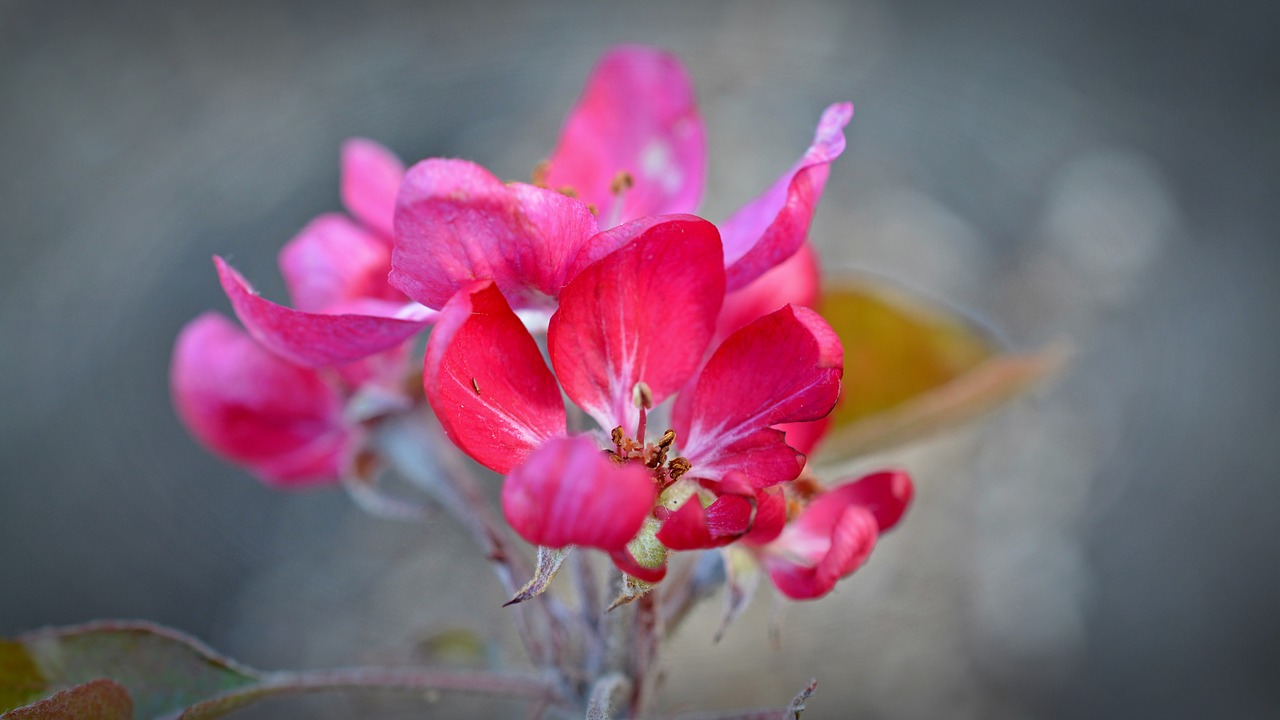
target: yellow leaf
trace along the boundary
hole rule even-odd
[[[841,461],[917,439],[972,418],[1008,400],[1060,368],[1068,354],[1063,343],[1032,354],[1005,354],[989,332],[955,312],[884,283],[846,276],[827,284],[818,309],[841,338],[845,355],[845,369],[841,399],[832,415],[831,429],[819,449],[817,462]]]

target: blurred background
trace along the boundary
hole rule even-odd
[[[1078,351],[1068,373],[981,422],[883,457],[917,474],[917,506],[866,567],[822,602],[790,607],[778,648],[767,642],[768,602],[760,602],[715,646],[715,603],[680,632],[667,659],[666,710],[785,703],[810,675],[822,683],[806,718],[1276,717],[1280,710],[1280,357],[1280,6],[1273,3],[1111,2],[1042,3],[854,2],[539,3],[9,2],[0,6],[0,635],[101,617],[142,617],[180,627],[249,664],[269,669],[405,661],[423,637],[461,627],[502,643],[509,629],[498,584],[448,520],[412,527],[364,516],[340,491],[279,495],[201,450],[176,421],[167,394],[168,357],[178,328],[206,308],[229,311],[208,258],[226,254],[269,297],[284,297],[274,254],[313,215],[338,208],[338,144],[349,135],[375,137],[409,161],[436,155],[468,157],[517,180],[546,155],[595,58],[614,42],[660,43],[681,55],[696,81],[712,153],[705,214],[716,221],[763,188],[804,150],[822,107],[849,98],[858,108],[811,235],[829,265],[872,269],[985,318],[1023,349],[1068,335]],[[422,717],[424,704],[379,700],[387,717]],[[284,703],[259,715],[308,718],[317,708]],[[356,706],[339,699],[323,706],[342,716]]]

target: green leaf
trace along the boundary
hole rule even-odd
[[[133,699],[135,718],[151,718],[174,713],[200,700],[259,682],[260,674],[219,655],[198,641],[173,630],[143,622],[99,622],[79,626],[43,629],[19,637],[17,641],[46,682],[48,690],[63,690],[98,678],[107,678],[121,684]]]
[[[99,679],[58,692],[43,700],[0,714],[0,720],[130,720],[133,716],[133,704],[124,686],[110,680]]]
[[[814,458],[818,464],[838,462],[921,438],[973,418],[1007,401],[1061,368],[1069,354],[1062,344],[1033,354],[1005,353],[990,333],[957,312],[885,283],[849,276],[828,283],[818,308],[840,337],[846,354],[842,396],[831,416],[831,428]]]
[[[23,706],[47,694],[48,683],[37,667],[34,660],[21,642],[0,640],[0,712]]]

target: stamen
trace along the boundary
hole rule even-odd
[[[576,189],[568,185],[557,188],[557,192],[567,197],[576,199],[578,197],[578,193]]]
[[[634,186],[634,178],[627,170],[620,170],[611,181],[610,186],[610,191],[613,195],[617,196]]]
[[[671,447],[676,437],[676,432],[672,429],[667,429],[658,442],[657,445],[660,449],[665,450]]]
[[[646,409],[651,409],[653,406],[653,397],[650,387],[642,381],[637,383],[633,388],[633,403],[637,408]]]
[[[623,428],[621,425],[614,428],[611,432],[611,439],[617,449],[618,454],[622,454],[622,447],[625,440],[626,440]]]
[[[691,469],[692,465],[690,461],[683,457],[676,457],[670,461],[668,467],[670,476],[673,481],[678,480],[680,477]]]

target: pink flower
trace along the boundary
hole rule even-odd
[[[404,169],[388,151],[371,141],[355,139],[344,144],[342,198],[359,222],[337,213],[318,216],[282,249],[278,262],[296,309],[280,306],[256,295],[243,277],[219,257],[214,259],[220,280],[247,334],[219,315],[209,312],[188,324],[178,337],[171,368],[172,395],[179,414],[194,436],[218,454],[248,468],[268,483],[292,487],[334,481],[347,472],[362,435],[355,417],[373,407],[407,403],[401,392],[407,357],[405,341],[436,314],[409,302],[386,283],[391,254],[390,228],[395,192]],[[364,409],[348,407],[359,396]]]
[[[775,586],[791,599],[811,599],[823,596],[833,589],[837,581],[853,572],[868,559],[879,535],[894,527],[905,512],[914,492],[910,477],[901,471],[881,471],[821,493],[812,499],[773,541],[763,545],[756,551]]]
[[[705,178],[706,156],[705,134],[688,74],[674,55],[656,48],[632,45],[615,47],[601,58],[587,81],[583,94],[567,117],[556,148],[540,176],[550,188],[569,188],[597,209],[605,227],[652,215],[694,212],[700,203]],[[797,162],[760,195],[720,224],[729,291],[739,289],[795,252],[806,237],[812,215],[824,188],[830,165],[845,149],[843,130],[853,115],[853,106],[847,102],[828,106],[820,119],[812,144]]]
[[[556,148],[547,164],[536,175],[537,184],[505,183],[477,165],[461,160],[430,159],[416,165],[407,174],[396,205],[391,284],[426,307],[440,309],[456,291],[477,279],[491,278],[516,309],[553,309],[561,288],[575,273],[637,235],[658,216],[690,212],[699,204],[705,177],[706,155],[704,132],[688,75],[673,54],[647,47],[623,46],[606,53],[590,76],[581,99],[569,115]],[[802,247],[831,163],[845,148],[843,129],[852,117],[852,105],[840,102],[824,111],[812,144],[798,162],[761,195],[738,210],[721,226],[727,289],[743,288]]]
[[[265,482],[282,487],[303,487],[337,479],[349,464],[358,440],[358,431],[343,418],[344,397],[335,379],[313,369],[300,367],[267,352],[235,324],[219,314],[209,311],[186,325],[177,338],[171,366],[171,393],[180,419],[202,444],[231,462],[245,466]]]
[[[340,214],[325,214],[312,221],[280,251],[279,263],[295,307],[280,306],[257,295],[244,277],[221,258],[214,259],[222,285],[238,317],[255,340],[279,356],[304,367],[322,367],[345,364],[396,348],[434,319],[434,313],[410,301],[386,283],[391,261],[391,238],[389,234],[397,189],[404,172],[401,163],[390,152],[369,140],[355,139],[345,142],[342,153],[342,196],[358,223]]]
[[[568,273],[546,340],[554,375],[494,280],[479,280],[461,289],[446,304],[428,344],[424,374],[426,394],[450,439],[475,460],[506,476],[502,501],[509,522],[526,541],[545,546],[583,545],[607,550],[626,571],[647,580],[659,579],[665,567],[638,563],[628,545],[651,517],[656,527],[673,509],[722,488],[752,504],[757,493],[797,477],[804,460],[772,425],[817,419],[829,413],[838,395],[842,364],[840,343],[826,323],[810,310],[788,306],[744,326],[726,338],[703,365],[724,297],[725,271],[719,235],[712,224],[686,215],[631,223],[632,238],[599,258],[589,242],[564,266],[582,270]],[[609,433],[568,436],[562,391]],[[646,437],[648,410],[676,395],[670,429],[653,442]],[[745,520],[727,519],[738,537],[750,531],[750,512]]]

